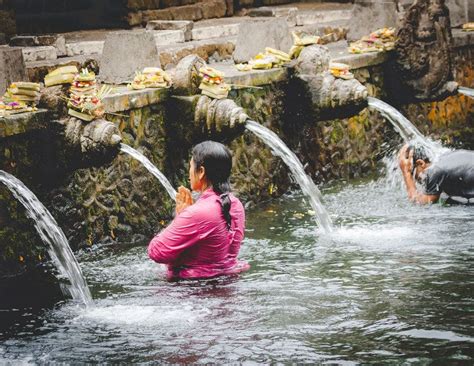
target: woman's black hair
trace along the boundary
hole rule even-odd
[[[198,144],[192,149],[192,157],[195,170],[202,166],[205,168],[206,178],[212,186],[212,189],[220,196],[222,211],[228,230],[231,226],[231,214],[230,216],[231,201],[229,195],[231,190],[230,181],[230,177],[232,166],[232,156],[230,150],[224,145],[220,143],[212,141],[205,141]]]

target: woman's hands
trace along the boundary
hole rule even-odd
[[[177,215],[181,213],[184,209],[193,204],[193,199],[191,193],[191,191],[183,186],[180,186],[177,193],[176,198],[176,213]]]

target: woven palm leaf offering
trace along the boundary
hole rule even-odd
[[[135,77],[132,83],[128,85],[129,88],[135,90],[139,90],[147,88],[167,88],[172,85],[172,81],[170,76],[164,71],[160,68],[154,67],[147,67],[141,72],[137,72]]]
[[[224,73],[218,70],[214,69],[210,67],[203,67],[199,69],[199,75],[202,79],[201,83],[199,86],[203,94],[215,99],[222,99],[227,98],[230,88],[230,86],[224,82]]]
[[[236,65],[237,70],[242,71],[248,71],[254,69],[270,69],[274,68],[281,67],[286,63],[291,61],[290,55],[286,52],[268,47],[266,47],[264,52],[258,54],[246,64],[245,63]]]
[[[374,52],[389,51],[394,49],[396,40],[396,32],[395,28],[389,28],[385,27],[377,30],[373,32],[368,36],[364,36],[359,40],[351,43],[347,52],[356,54],[363,53]]]
[[[38,104],[40,96],[40,84],[28,82],[14,82],[9,87],[0,101],[0,115],[2,117],[14,114],[36,111],[37,110],[36,105]]]
[[[102,99],[112,92],[112,87],[104,85],[98,90],[95,73],[91,72],[86,68],[81,70],[81,72],[75,76],[74,80],[70,89],[70,96],[68,102],[68,114],[81,120],[89,122],[97,118],[103,117],[105,110],[102,101]]]
[[[49,87],[57,85],[68,84],[72,84],[75,77],[79,72],[76,66],[64,66],[58,68],[51,72],[46,75],[44,81],[46,87]]]

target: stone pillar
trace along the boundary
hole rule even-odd
[[[239,28],[239,32],[233,57],[236,63],[247,62],[259,53],[264,51],[266,47],[271,47],[288,53],[293,43],[288,25],[285,19],[281,18],[275,18],[270,20],[249,21],[241,23]]]
[[[155,38],[152,32],[146,31],[120,31],[108,34],[105,42],[100,64],[100,79],[106,83],[119,84],[131,82],[135,75],[136,71],[140,71],[146,67],[161,67],[158,50]]]
[[[0,95],[3,95],[11,82],[18,81],[27,81],[26,70],[24,62],[21,48],[5,46],[0,46]]]

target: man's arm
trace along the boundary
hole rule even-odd
[[[413,149],[407,154],[408,145],[406,145],[400,150],[399,161],[400,169],[401,169],[406,187],[406,188],[410,201],[422,204],[435,203],[439,200],[440,194],[430,195],[419,192],[416,188],[415,180],[412,174],[413,168]]]
[[[409,200],[421,204],[436,203],[439,199],[440,195],[429,195],[418,192],[416,188],[416,184],[414,179],[410,172],[404,171],[402,170],[403,175]]]

